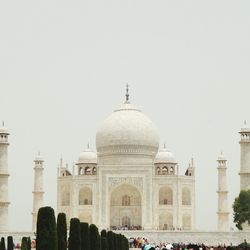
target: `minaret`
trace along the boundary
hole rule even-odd
[[[227,171],[226,160],[221,152],[221,154],[217,159],[218,165],[218,192],[217,190],[218,196],[218,213],[217,211],[218,217],[218,228],[217,226],[218,231],[229,231],[229,221],[228,202],[228,197],[227,199],[228,193],[227,186],[227,182],[226,169]]]
[[[32,231],[34,232],[36,231],[37,215],[39,208],[43,206],[43,193],[44,195],[43,188],[43,160],[40,155],[39,153],[38,155],[33,162],[35,162],[34,173],[34,184],[33,199],[33,203],[32,222]]]
[[[8,180],[9,176],[8,169],[8,145],[9,147],[8,137],[9,133],[8,132],[4,127],[4,122],[2,128],[0,128],[0,231],[4,232],[3,231],[7,232],[8,230],[8,210],[10,202],[9,203],[8,196]]]
[[[240,174],[239,172],[240,178],[240,190],[246,190],[250,189],[250,128],[248,128],[245,120],[244,125],[244,126],[239,133],[240,133],[241,138],[239,144],[240,142]]]

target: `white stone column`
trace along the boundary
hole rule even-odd
[[[43,160],[39,154],[35,159],[34,162],[35,162],[34,173],[34,184],[33,199],[33,203],[32,222],[32,231],[34,232],[36,231],[37,215],[39,208],[43,206],[43,197],[44,193],[43,188],[43,169],[44,171],[43,164]]]
[[[245,122],[245,127],[241,129],[240,133],[239,131],[241,138],[239,143],[240,145],[240,174],[239,172],[240,178],[240,189],[242,190],[246,190],[250,189],[250,128],[247,128],[246,123]]]
[[[10,201],[9,203],[8,196],[8,180],[9,176],[8,169],[8,145],[9,147],[8,137],[9,133],[8,132],[5,128],[0,128],[0,231],[4,231],[7,232],[8,230],[8,212]]]
[[[228,199],[227,180],[226,171],[227,169],[226,164],[226,160],[222,154],[218,157],[217,163],[218,161],[218,168],[217,166],[218,172],[218,192],[217,190],[218,196],[218,212],[217,210],[218,218],[218,225],[217,227],[218,231],[229,231],[229,220],[228,203]]]

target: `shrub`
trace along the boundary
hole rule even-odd
[[[102,236],[101,237],[101,250],[107,250],[107,238]]]
[[[82,222],[81,224],[80,222],[81,236],[81,250],[89,250],[90,248],[89,232],[89,227],[88,223]]]
[[[108,250],[115,250],[114,247],[113,232],[112,231],[108,231],[107,234],[107,240],[108,246]]]
[[[5,238],[3,237],[1,237],[0,248],[0,250],[6,250],[5,242]]]
[[[29,236],[27,239],[27,250],[31,250],[31,238]]]
[[[36,240],[36,250],[57,250],[57,232],[56,227],[55,216],[53,208],[49,207],[43,207],[38,210],[37,226],[36,231],[37,235]]]
[[[107,237],[107,233],[105,229],[104,228],[101,232],[101,237],[105,237],[106,238]]]
[[[27,250],[27,237],[22,237],[21,246],[21,250]]]
[[[59,213],[57,217],[57,234],[58,246],[58,250],[66,250],[67,248],[67,231],[66,214],[64,213]]]
[[[12,236],[8,236],[7,239],[7,250],[13,250],[14,248],[13,237]]]
[[[89,230],[90,246],[90,250],[100,250],[100,236],[98,231],[98,227],[97,229],[96,225],[92,224],[89,226]]]
[[[80,222],[78,218],[72,218],[70,221],[70,227],[69,240],[69,244],[68,249],[71,250],[81,250],[81,237],[80,226]]]

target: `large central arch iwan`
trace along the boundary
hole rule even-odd
[[[125,228],[132,229],[141,229],[142,219],[142,214],[141,195],[137,188],[131,185],[127,184],[122,184],[113,190],[110,195],[110,228],[113,229]]]

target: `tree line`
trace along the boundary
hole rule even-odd
[[[57,224],[56,222],[53,208],[49,207],[43,207],[38,210],[36,245],[36,249],[39,250],[103,250],[128,250],[129,248],[128,240],[125,236],[121,234],[117,234],[111,231],[102,230],[100,234],[97,227],[97,226],[93,224],[89,225],[88,223],[82,222],[77,218],[72,218],[70,221],[69,233],[69,237],[67,237],[67,228],[66,217],[65,213],[59,213],[57,217]]]
[[[70,220],[69,235],[67,234],[67,230],[66,213],[59,213],[56,221],[54,212],[53,208],[49,207],[43,207],[38,210],[36,233],[36,250],[129,250],[129,245],[128,240],[125,236],[121,234],[117,234],[111,231],[102,230],[100,234],[97,226],[93,224],[89,225],[88,223],[82,222],[77,218],[73,218]],[[7,241],[7,249],[6,249],[4,236],[1,238],[0,245],[0,250],[14,250],[13,236],[8,236]],[[22,237],[21,250],[31,250],[31,242],[30,237]]]

